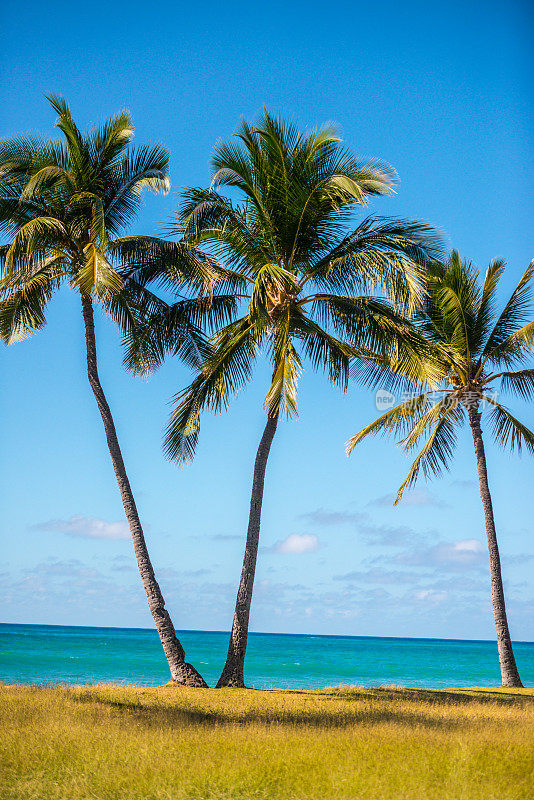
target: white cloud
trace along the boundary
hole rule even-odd
[[[129,527],[126,521],[109,522],[102,519],[91,517],[85,517],[81,515],[73,515],[68,520],[55,519],[32,526],[32,530],[39,530],[64,533],[69,536],[90,539],[120,540],[129,539],[130,537]]]
[[[484,547],[480,541],[475,539],[471,539],[467,540],[463,540],[453,543],[453,549],[454,551],[462,553],[462,552],[479,553],[484,551]]]
[[[414,566],[431,567],[437,567],[454,570],[477,568],[484,567],[487,560],[486,550],[482,542],[476,539],[470,539],[453,542],[440,542],[429,548],[417,548],[397,554],[394,559],[398,563]]]
[[[329,527],[338,527],[345,525],[353,527],[356,532],[361,535],[368,544],[375,545],[400,546],[410,543],[419,543],[435,535],[431,530],[421,534],[407,526],[393,526],[376,524],[367,512],[334,511],[320,508],[300,516],[314,526]],[[408,493],[412,505],[430,504],[426,495],[414,492]],[[393,505],[394,495],[388,495],[368,505]]]
[[[435,603],[440,603],[445,601],[448,597],[447,592],[443,591],[438,591],[431,589],[424,589],[414,593],[417,600],[426,602]]]
[[[277,541],[272,547],[268,548],[268,552],[279,554],[301,554],[316,551],[319,546],[319,541],[317,536],[310,534],[290,534],[283,540]]]

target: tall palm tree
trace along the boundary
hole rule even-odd
[[[238,132],[238,143],[220,144],[214,152],[212,187],[185,191],[176,229],[188,246],[203,247],[223,265],[213,297],[231,295],[241,302],[229,321],[212,336],[212,351],[193,383],[179,396],[166,433],[165,446],[168,457],[184,463],[193,457],[203,408],[219,413],[251,378],[254,361],[263,349],[271,363],[272,381],[265,398],[267,420],[255,459],[246,545],[226,663],[217,686],[244,686],[244,663],[259,539],[262,501],[267,460],[281,413],[291,417],[297,413],[297,383],[306,357],[314,368],[324,370],[333,384],[345,387],[351,358],[369,348],[375,351],[395,343],[400,353],[413,332],[397,310],[415,303],[421,288],[420,266],[440,248],[428,225],[400,220],[367,219],[356,227],[348,228],[354,205],[365,205],[370,195],[390,194],[396,177],[392,168],[381,162],[360,162],[342,145],[332,126],[307,134],[265,112],[257,128],[243,121]],[[242,200],[236,203],[219,192],[229,186]],[[393,297],[399,309],[377,294],[383,289]]]
[[[168,191],[168,152],[159,145],[132,150],[129,146],[134,130],[129,112],[122,112],[85,136],[79,131],[64,100],[50,96],[49,101],[59,116],[57,124],[64,137],[62,142],[20,136],[0,143],[0,227],[10,240],[0,251],[2,271],[0,287],[0,335],[10,343],[44,326],[46,305],[55,291],[65,281],[80,297],[85,330],[88,378],[103,421],[107,442],[132,538],[134,550],[148,602],[174,680],[188,685],[206,685],[196,670],[185,661],[184,650],[177,637],[150,560],[142,527],[122,456],[112,415],[99,379],[94,322],[94,303],[99,303],[121,328],[131,349],[143,315],[156,309],[164,316],[169,310],[147,287],[147,278],[137,281],[136,274],[142,266],[146,270],[155,251],[172,252],[174,263],[185,262],[175,246],[146,237],[115,238],[136,213],[142,190]],[[205,351],[204,339],[194,323],[189,324],[186,314],[175,313],[174,338],[177,353],[192,366]],[[146,344],[137,348],[147,364],[157,357]]]
[[[492,598],[503,687],[522,687],[514,656],[507,619],[499,553],[480,418],[485,414],[497,444],[520,452],[523,447],[534,454],[534,434],[496,399],[498,389],[526,399],[534,399],[534,369],[523,365],[531,362],[534,327],[531,304],[534,261],[527,269],[499,315],[496,294],[505,266],[503,260],[494,260],[489,266],[482,285],[477,270],[454,250],[447,264],[433,264],[428,271],[428,293],[421,309],[416,315],[420,330],[427,342],[427,356],[434,379],[430,386],[422,375],[420,390],[424,389],[385,413],[349,440],[348,453],[370,433],[401,433],[403,449],[409,453],[426,439],[397,495],[396,504],[406,488],[415,484],[421,469],[425,477],[437,475],[448,465],[457,441],[457,430],[467,417],[472,433],[489,550]]]

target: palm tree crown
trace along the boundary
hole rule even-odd
[[[129,112],[122,112],[88,135],[83,136],[73,121],[68,105],[62,99],[51,97],[50,102],[59,115],[57,125],[64,135],[63,143],[23,136],[0,142],[0,227],[11,239],[10,244],[2,248],[3,272],[2,290],[10,297],[2,306],[0,330],[4,338],[11,341],[45,324],[44,309],[53,292],[64,279],[86,295],[96,297],[120,322],[125,322],[126,307],[121,292],[124,280],[111,263],[111,254],[127,242],[113,239],[130,221],[138,207],[142,190],[168,191],[168,152],[158,145],[141,147],[136,152],[128,148],[134,132]]]
[[[145,373],[159,359],[152,343],[142,336],[143,328],[140,323],[147,313],[158,313],[162,322],[162,337],[172,331],[173,349],[189,366],[198,366],[199,360],[206,352],[204,339],[199,328],[198,309],[182,302],[171,308],[147,286],[154,280],[176,287],[186,281],[201,293],[212,279],[207,262],[180,245],[147,236],[119,236],[138,211],[143,189],[166,193],[170,186],[168,172],[169,154],[160,144],[133,149],[130,144],[134,131],[130,113],[125,110],[84,136],[79,130],[64,99],[51,97],[50,102],[59,115],[57,125],[65,140],[60,142],[22,136],[0,142],[0,229],[11,241],[0,248],[1,277],[0,335],[6,342],[12,342],[44,326],[46,305],[54,293],[64,281],[84,296],[100,303],[125,334],[126,363]],[[173,267],[157,274],[152,267],[157,256],[158,263],[172,261]]]
[[[425,476],[439,474],[448,464],[457,440],[457,430],[471,410],[487,407],[489,420],[495,440],[499,445],[520,451],[524,447],[534,453],[534,434],[495,399],[500,391],[528,399],[534,398],[534,368],[513,369],[531,360],[534,326],[531,309],[534,262],[530,264],[500,314],[496,307],[496,294],[505,266],[503,260],[494,260],[488,268],[482,286],[479,281],[479,274],[472,264],[461,260],[454,250],[447,264],[433,263],[428,270],[428,293],[416,318],[427,345],[427,370],[434,378],[432,385],[425,384],[424,377],[420,382],[424,391],[413,395],[381,416],[348,441],[349,454],[361,440],[370,434],[398,432],[404,433],[402,444],[406,452],[411,452],[426,439],[397,495],[398,503],[404,490],[414,484],[421,470]]]
[[[347,228],[354,205],[365,205],[370,195],[389,194],[396,180],[394,169],[383,163],[358,161],[344,148],[332,126],[305,135],[266,112],[256,128],[242,121],[235,143],[218,145],[213,158],[214,175],[210,189],[192,189],[184,192],[176,229],[188,245],[204,248],[222,264],[212,299],[238,298],[240,304],[226,307],[229,320],[212,338],[213,351],[192,386],[178,396],[179,403],[169,423],[165,443],[168,456],[182,462],[192,458],[198,437],[200,412],[206,407],[219,412],[251,376],[254,359],[265,348],[272,364],[273,379],[264,403],[271,416],[283,411],[292,416],[297,411],[297,383],[304,357],[325,370],[334,384],[346,385],[350,360],[356,353],[404,342],[410,327],[387,300],[374,295],[380,291],[391,296],[399,308],[414,305],[421,290],[421,266],[439,251],[439,242],[429,226],[422,223],[369,218],[351,231]],[[224,186],[241,199],[237,202],[219,192]]]

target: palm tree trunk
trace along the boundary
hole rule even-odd
[[[472,405],[467,409],[472,432],[477,463],[480,491],[485,517],[490,563],[492,599],[502,680],[502,685],[506,687],[523,687],[516,664],[507,619],[499,553],[491,498],[488,481],[485,453],[480,422],[481,415],[477,408]]]
[[[111,412],[99,380],[97,361],[93,308],[91,298],[81,293],[87,353],[87,369],[89,382],[93,391],[104,425],[109,450],[132,538],[135,555],[150,609],[169,665],[172,680],[183,685],[206,687],[206,683],[193,666],[185,662],[185,654],[182,646],[176,635],[151,563],[132,491],[128,479]]]
[[[255,461],[247,537],[240,583],[237,595],[235,611],[226,662],[216,687],[244,687],[244,665],[247,643],[249,619],[258,550],[265,473],[270,449],[276,430],[279,416],[277,411],[274,416],[269,416],[260,442]]]

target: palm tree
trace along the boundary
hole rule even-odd
[[[425,389],[385,413],[349,440],[348,453],[369,434],[401,432],[403,449],[409,454],[426,436],[426,440],[399,490],[395,503],[399,501],[405,489],[414,484],[421,469],[426,477],[438,474],[447,467],[457,441],[457,430],[467,417],[472,432],[489,550],[492,598],[503,687],[522,687],[515,660],[507,620],[499,554],[481,425],[482,414],[486,413],[494,438],[498,445],[520,452],[523,446],[530,452],[534,452],[534,434],[496,399],[498,388],[525,399],[534,398],[534,368],[520,368],[531,357],[534,329],[530,308],[534,261],[527,269],[500,314],[496,311],[496,294],[505,266],[505,261],[495,260],[489,266],[481,286],[478,273],[472,264],[461,260],[454,250],[447,264],[433,264],[428,271],[428,295],[416,318],[427,345],[427,356],[434,379],[429,386],[423,375],[419,389]]]
[[[175,264],[185,262],[176,247],[147,237],[115,238],[136,213],[142,190],[168,191],[168,152],[159,145],[132,150],[128,147],[134,132],[129,112],[121,112],[87,135],[80,133],[64,100],[50,96],[49,101],[59,116],[57,124],[64,137],[63,143],[20,136],[0,143],[0,226],[11,240],[1,250],[2,277],[0,285],[0,336],[10,343],[44,326],[46,305],[55,291],[65,281],[80,297],[85,330],[88,378],[103,421],[107,442],[132,538],[134,550],[148,602],[174,681],[190,685],[206,685],[195,669],[185,661],[184,650],[177,637],[150,560],[142,527],[122,456],[111,412],[98,376],[93,304],[99,303],[123,331],[131,351],[143,315],[158,309],[163,316],[170,311],[146,286],[148,278],[137,280],[136,274],[142,266],[146,271],[154,252],[172,253]],[[177,353],[192,365],[198,363],[198,355],[206,351],[198,326],[189,324],[184,314],[175,313],[174,338]],[[147,344],[138,347],[137,362],[151,363],[157,356]]]
[[[193,383],[179,396],[166,433],[165,448],[169,457],[183,463],[194,456],[203,408],[219,413],[251,378],[254,361],[263,349],[272,366],[272,381],[265,398],[267,420],[255,460],[246,545],[226,663],[217,686],[244,686],[244,663],[260,529],[261,510],[267,460],[281,413],[291,417],[297,413],[297,383],[306,357],[314,368],[324,370],[333,384],[346,387],[351,358],[369,348],[376,351],[395,342],[400,352],[412,334],[410,326],[387,300],[374,295],[385,288],[400,308],[413,305],[421,289],[420,265],[439,250],[438,242],[428,225],[400,220],[367,219],[353,229],[347,228],[354,205],[365,205],[369,195],[390,194],[396,177],[392,168],[381,162],[360,162],[343,147],[332,126],[307,134],[265,112],[257,128],[242,121],[236,143],[218,145],[213,158],[214,177],[210,189],[194,188],[184,193],[176,230],[188,246],[204,246],[222,265],[213,298],[233,296],[240,304],[211,340],[213,350]],[[239,204],[219,192],[222,187],[229,187],[243,199]]]

